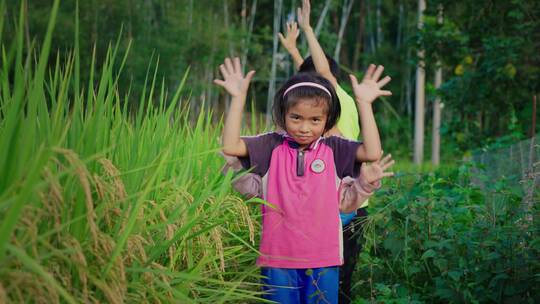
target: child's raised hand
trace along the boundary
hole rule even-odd
[[[391,154],[388,154],[387,156],[374,162],[369,164],[363,163],[362,164],[360,173],[363,179],[368,183],[372,183],[380,180],[385,177],[393,176],[395,174],[392,172],[384,172],[389,168],[396,162],[391,158]],[[382,153],[381,156],[382,158]]]
[[[222,63],[219,67],[224,80],[216,79],[215,78],[214,83],[226,89],[227,92],[233,97],[246,97],[249,85],[249,84],[255,72],[252,70],[245,75],[247,76],[244,77],[241,66],[239,57],[236,57],[231,60],[231,58],[226,58],[223,65]]]
[[[380,78],[384,69],[383,65],[375,66],[374,64],[370,64],[365,74],[361,83],[358,83],[357,78],[351,74],[350,77],[352,86],[357,102],[362,103],[371,103],[377,98],[381,96],[388,96],[392,95],[391,91],[387,90],[381,90],[382,87],[388,83],[391,79],[388,75],[379,81],[379,77]]]
[[[310,1],[308,0],[303,0],[302,2],[302,6],[301,8],[297,8],[297,17],[299,26],[304,30],[305,30],[310,27]]]
[[[281,33],[278,33],[278,36],[282,45],[288,50],[291,50],[296,48],[296,41],[299,36],[300,32],[299,33],[298,25],[296,22],[292,21],[293,22],[287,22],[287,30],[285,38]]]

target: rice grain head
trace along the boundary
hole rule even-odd
[[[93,179],[95,186],[96,192],[99,200],[105,200],[107,191],[106,190],[105,183],[95,172],[93,175]]]
[[[46,167],[44,171],[45,180],[47,181],[50,188],[50,197],[54,199],[54,202],[58,203],[61,206],[64,202],[62,192],[63,194],[63,190],[57,178],[53,175],[48,167]]]
[[[240,198],[236,197],[233,197],[233,203],[236,208],[239,212],[244,223],[247,225],[249,233],[249,238],[251,243],[255,245],[255,227],[254,222],[250,215],[249,209],[245,202]]]
[[[115,188],[116,197],[118,201],[123,201],[127,196],[124,183],[123,182],[120,177],[120,172],[109,159],[103,158],[102,157],[99,161],[105,171],[108,175],[108,176],[112,178],[114,182]]]
[[[36,208],[32,205],[27,205],[23,207],[22,216],[18,224],[18,226],[22,232],[30,238],[31,247],[33,255],[35,257],[39,256],[37,247],[38,231],[38,225],[41,221],[42,216],[43,212]]]
[[[67,149],[56,148],[55,151],[61,153],[75,169],[75,172],[83,189],[85,196],[85,200],[87,211],[87,220],[91,235],[95,245],[97,246],[98,238],[98,228],[96,224],[96,215],[94,209],[94,205],[92,197],[91,187],[89,181],[91,176],[86,167],[80,160],[78,156],[74,151]]]
[[[63,241],[64,246],[73,250],[71,253],[71,259],[76,265],[75,269],[76,269],[79,275],[79,279],[82,284],[82,288],[83,298],[84,302],[89,302],[88,281],[88,265],[83,249],[80,244],[78,240],[72,237],[68,236]]]
[[[222,235],[219,226],[214,228],[210,231],[210,233],[216,247],[216,250],[219,257],[220,262],[220,266],[219,271],[220,269],[222,273],[225,272],[225,268],[224,249],[222,239]],[[219,272],[219,276],[223,279],[220,272]]]
[[[94,282],[104,293],[110,303],[123,303],[127,289],[127,283],[123,256],[119,255],[115,260],[111,269],[106,278],[102,278],[107,281],[107,284],[99,284],[98,282]],[[93,251],[94,256],[100,261],[101,266],[105,266],[108,262],[107,258],[111,256],[116,244],[112,237],[104,233],[100,233],[99,238],[98,245]]]
[[[14,281],[13,288],[7,288],[15,291],[18,296],[18,300],[13,301],[19,303],[25,303],[30,297],[34,303],[59,303],[59,296],[54,287],[50,286],[39,277],[32,273],[25,271],[10,272],[10,281]],[[13,294],[12,290],[9,294]]]
[[[147,256],[144,247],[143,243],[147,243],[145,239],[140,235],[130,235],[127,242],[127,247],[128,249],[126,253],[128,258],[130,258],[130,262],[133,259],[138,260],[141,264],[145,264],[147,260]]]

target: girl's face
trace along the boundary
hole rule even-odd
[[[290,107],[287,112],[285,118],[286,131],[300,146],[300,148],[305,148],[320,137],[324,132],[327,119],[327,107],[325,102],[319,102],[307,99],[298,101],[294,106]]]

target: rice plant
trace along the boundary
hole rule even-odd
[[[257,271],[254,265],[256,254],[254,236],[259,228],[248,210],[258,202],[243,201],[230,192],[231,175],[220,175],[221,160],[217,154],[220,129],[212,124],[212,114],[202,111],[195,116],[191,113],[188,101],[181,98],[187,73],[174,93],[167,92],[157,78],[157,62],[153,63],[154,73],[148,73],[146,90],[138,102],[138,110],[133,113],[127,105],[135,103],[129,95],[119,96],[118,80],[127,57],[118,58],[118,44],[111,46],[100,69],[94,59],[90,70],[80,70],[77,31],[73,53],[65,59],[53,61],[51,41],[60,2],[55,0],[44,40],[25,49],[23,39],[24,10],[21,5],[17,34],[8,45],[2,45],[0,80],[0,289],[0,302],[70,303],[83,302],[157,302],[206,303],[247,302],[258,298]],[[81,73],[89,73],[89,83],[80,83]],[[5,5],[2,1],[0,18],[4,17]]]

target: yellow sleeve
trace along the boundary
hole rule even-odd
[[[338,85],[336,87],[336,93],[339,99],[341,108],[341,114],[337,124],[339,130],[345,138],[353,140],[358,140],[360,132],[358,113],[354,99]]]

